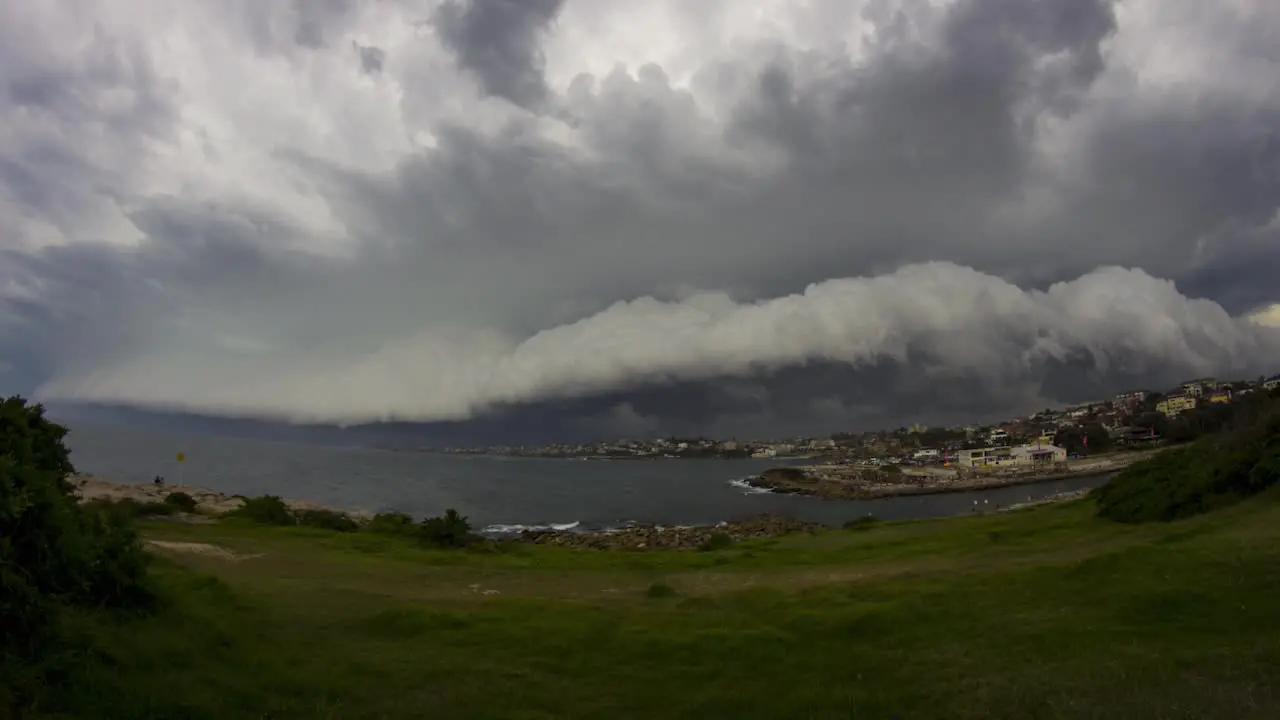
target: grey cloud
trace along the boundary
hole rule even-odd
[[[442,119],[429,127],[432,149],[405,155],[391,170],[360,168],[283,147],[271,156],[318,199],[351,237],[337,256],[308,251],[309,232],[267,203],[133,190],[132,175],[92,161],[88,144],[46,138],[47,160],[4,148],[0,173],[0,227],[39,217],[75,230],[95,227],[95,202],[130,193],[119,214],[147,239],[127,249],[80,243],[9,254],[0,272],[1,381],[71,399],[316,420],[528,418],[540,413],[576,428],[754,434],[768,429],[965,419],[1205,373],[1250,375],[1276,356],[1275,336],[1230,317],[1280,299],[1273,278],[1280,254],[1276,226],[1280,82],[1249,99],[1144,93],[1107,49],[1123,33],[1108,3],[1049,0],[1016,3],[963,0],[944,9],[903,2],[890,9],[863,58],[766,41],[708,62],[681,88],[656,64],[579,77],[561,94],[544,80],[539,49],[559,4],[450,3],[435,19],[440,37],[489,92],[531,109],[552,106],[575,122],[548,135],[549,118],[514,112],[497,125]],[[22,98],[85,97],[76,88],[151,86],[155,114],[110,126],[141,163],[175,120],[162,83],[124,74],[106,79],[84,74],[18,93]],[[396,83],[414,58],[397,59],[360,83]],[[319,16],[337,38],[349,13],[336,5]],[[434,89],[406,82],[403,103],[412,105]],[[65,122],[104,111],[78,105]]]
[[[545,62],[540,48],[541,36],[556,16],[565,0],[447,0],[436,12],[435,24],[445,44],[454,51],[461,66],[476,76],[488,93],[504,98],[520,106],[532,109],[539,107],[546,99],[548,92],[543,72]]]
[[[357,44],[356,46],[359,56],[362,70],[367,73],[372,74],[380,72],[386,59],[386,53],[382,49],[371,46],[361,46]]]

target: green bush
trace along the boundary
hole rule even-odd
[[[411,516],[405,513],[393,512],[376,514],[363,528],[366,532],[394,535],[413,535],[418,533],[419,529]]]
[[[1259,493],[1280,482],[1280,417],[1259,418],[1256,425],[1241,427],[1199,440],[1193,444],[1168,450],[1149,459],[1130,466],[1092,493],[1101,517],[1128,523],[1176,520],[1217,509]]]
[[[890,474],[902,474],[902,470],[901,467],[895,464],[884,464],[879,469],[883,472]]]
[[[419,536],[425,544],[441,547],[464,547],[474,539],[468,519],[453,509],[447,509],[444,515],[425,518],[419,526]]]
[[[196,513],[198,504],[197,502],[190,494],[180,491],[170,492],[164,499],[164,503],[182,512],[191,513]]]
[[[70,608],[115,608],[141,612],[153,608],[156,598],[146,572],[148,558],[131,524],[131,513],[117,510],[103,513],[79,504],[66,477],[74,472],[63,440],[67,430],[46,419],[40,405],[29,405],[19,397],[0,400],[0,629],[0,716],[18,715],[35,690],[58,680],[48,674],[56,649],[72,643],[61,621]],[[73,658],[83,656],[83,652],[71,650]]]
[[[253,522],[270,525],[287,526],[298,525],[298,519],[279,496],[271,495],[265,495],[246,499],[244,505],[226,514],[229,517],[242,518]]]
[[[726,533],[715,533],[708,537],[698,546],[698,550],[704,552],[709,552],[721,550],[731,547],[733,543],[732,537]]]
[[[347,514],[333,510],[323,509],[306,509],[297,513],[297,521],[300,525],[325,529],[341,532],[357,532],[360,528],[359,524]]]

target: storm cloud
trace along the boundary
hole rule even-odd
[[[460,0],[380,3],[114,2],[0,5],[0,389],[44,398],[312,422],[475,421],[521,413],[561,417],[574,432],[764,434],[904,422],[957,422],[1201,375],[1248,377],[1280,370],[1280,282],[1280,5],[1258,0],[1208,6],[1193,0],[923,0],[791,3]]]

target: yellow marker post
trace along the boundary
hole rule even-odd
[[[182,467],[185,460],[185,453],[179,451],[176,455],[176,459],[178,463],[178,484],[183,486],[183,476]]]

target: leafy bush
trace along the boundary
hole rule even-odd
[[[731,547],[733,544],[733,540],[731,536],[725,533],[715,533],[708,537],[698,546],[698,550],[704,552],[709,552],[721,550]]]
[[[81,506],[66,479],[74,470],[63,442],[67,430],[45,418],[41,405],[29,405],[19,397],[0,400],[0,629],[0,717],[16,711],[28,700],[30,690],[52,681],[44,676],[55,648],[67,640],[61,621],[67,608],[118,608],[144,612],[153,606],[156,598],[146,574],[147,556],[130,522],[130,512],[100,512]]]
[[[333,510],[323,509],[307,509],[297,513],[297,521],[300,525],[325,529],[341,532],[355,532],[360,529],[359,524],[347,514]]]
[[[164,499],[164,503],[175,508],[180,511],[188,513],[193,513],[197,511],[198,502],[192,496],[187,493],[180,491],[175,491],[168,494]]]
[[[1130,466],[1092,493],[1100,516],[1120,522],[1170,521],[1191,516],[1229,505],[1256,494],[1280,482],[1280,416],[1271,416],[1252,426],[1242,427],[1163,452],[1149,459]]]
[[[411,516],[405,513],[390,512],[376,514],[364,527],[365,532],[394,535],[414,535],[420,530]]]
[[[244,505],[228,513],[227,517],[236,517],[267,525],[289,526],[298,524],[298,519],[279,496],[271,495],[265,495],[257,497],[245,499]]]
[[[883,472],[891,474],[902,474],[902,470],[901,467],[895,464],[884,464],[879,469]]]
[[[65,479],[75,473],[68,450],[63,442],[68,429],[45,419],[42,405],[29,405],[21,397],[9,397],[0,402],[0,457],[8,456],[17,467],[29,467],[53,474],[60,486],[69,492],[70,487]]]
[[[474,539],[471,533],[471,526],[467,518],[460,515],[455,509],[447,509],[444,515],[425,518],[419,526],[419,535],[423,542],[427,544],[442,547],[461,547],[465,546]]]

